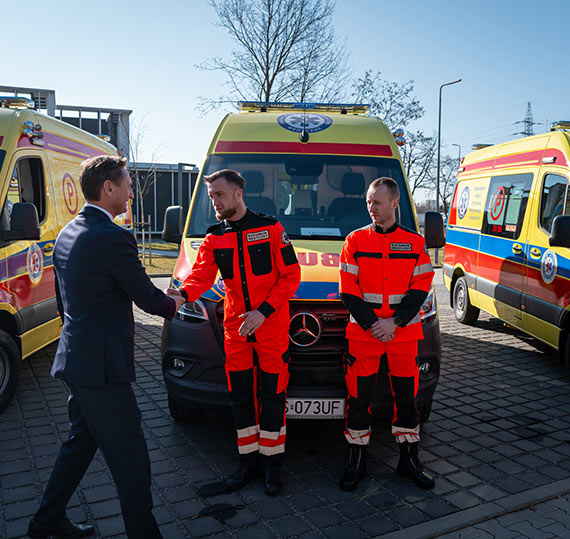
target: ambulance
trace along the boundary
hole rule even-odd
[[[380,120],[367,116],[368,105],[350,105],[240,102],[240,112],[227,115],[216,130],[195,188],[184,226],[180,206],[167,209],[163,239],[182,244],[172,278],[172,286],[180,286],[190,270],[209,226],[217,222],[202,176],[227,168],[239,171],[246,180],[244,199],[248,209],[277,217],[291,239],[302,271],[301,284],[290,302],[290,380],[287,398],[287,416],[293,418],[344,418],[346,399],[343,359],[348,344],[344,336],[349,314],[339,298],[339,259],[344,239],[352,231],[371,223],[364,195],[371,181],[384,175],[398,181],[401,196],[397,219],[404,226],[418,231],[417,217],[394,135]],[[228,406],[227,382],[224,369],[223,316],[224,282],[219,276],[213,287],[198,300],[183,306],[173,320],[164,324],[162,338],[162,362],[171,415],[176,420],[188,419],[195,410]],[[423,422],[427,420],[440,369],[440,336],[436,300],[432,289],[421,310],[425,338],[419,344],[420,386],[418,401]],[[374,407],[392,409],[392,397],[383,360]],[[432,246],[443,244],[443,222],[438,213],[439,221],[431,221]]]
[[[444,279],[456,317],[461,323],[474,324],[481,309],[542,341],[560,352],[566,368],[570,370],[570,224],[569,180],[570,176],[570,122],[557,122],[550,132],[476,150],[464,158],[459,169],[448,220],[443,268]]]
[[[84,202],[78,181],[81,161],[100,154],[117,155],[117,150],[110,144],[73,126],[34,111],[34,101],[19,97],[0,97],[0,201],[1,205],[0,256],[0,411],[8,404],[17,389],[22,360],[59,338],[61,323],[56,304],[52,255],[57,234],[65,224],[77,215]],[[117,222],[129,226],[132,221],[129,211],[118,217]]]

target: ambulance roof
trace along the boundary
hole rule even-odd
[[[393,136],[383,122],[376,118],[357,114],[343,114],[339,111],[309,111],[245,112],[228,114],[221,123],[214,136],[208,153],[224,153],[220,149],[219,142],[301,143],[299,136],[304,126],[309,136],[309,141],[301,145],[310,147],[312,143],[342,144],[347,143],[358,145],[383,145],[390,146],[392,157],[400,157]],[[290,153],[305,153],[301,147]],[[306,153],[322,153],[309,151]]]
[[[463,160],[459,169],[459,175],[471,172],[492,169],[496,170],[526,166],[532,166],[544,163],[554,163],[558,165],[568,166],[570,159],[570,134],[562,131],[552,131],[491,146],[470,152]]]
[[[99,153],[117,155],[117,151],[115,147],[96,136],[76,127],[64,122],[28,109],[22,109],[0,108],[0,149],[8,151],[10,149],[17,147],[26,122],[30,122],[41,125],[41,132],[57,135],[64,143],[66,139],[76,142],[91,148]]]

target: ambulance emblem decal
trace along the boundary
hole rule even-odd
[[[541,275],[543,280],[547,285],[553,282],[556,276],[557,268],[557,258],[555,253],[550,250],[546,250],[542,257],[541,262]]]
[[[31,282],[35,284],[39,282],[42,276],[43,272],[43,257],[42,252],[39,246],[34,243],[28,250],[27,254],[26,263],[27,271]]]
[[[460,219],[463,219],[467,211],[469,205],[470,191],[468,186],[465,186],[460,196],[458,204],[458,215]]]
[[[292,113],[280,115],[277,119],[278,124],[285,129],[295,132],[300,133],[303,131],[304,126],[306,133],[312,133],[322,131],[326,129],[332,125],[332,119],[326,115],[310,113]]]

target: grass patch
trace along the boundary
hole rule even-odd
[[[173,271],[177,259],[172,257],[152,256],[152,264],[148,264],[148,253],[145,259],[145,264],[143,264],[146,270],[149,275],[160,274],[166,274],[171,275]],[[140,255],[138,259],[141,259]]]

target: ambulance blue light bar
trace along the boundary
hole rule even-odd
[[[558,121],[551,124],[551,131],[566,130],[570,130],[570,121]]]
[[[327,103],[309,103],[287,102],[272,102],[250,101],[238,101],[237,106],[240,111],[255,111],[266,112],[271,111],[275,112],[284,111],[308,111],[331,112],[335,112],[343,114],[364,114],[370,112],[370,104],[364,104]]]

